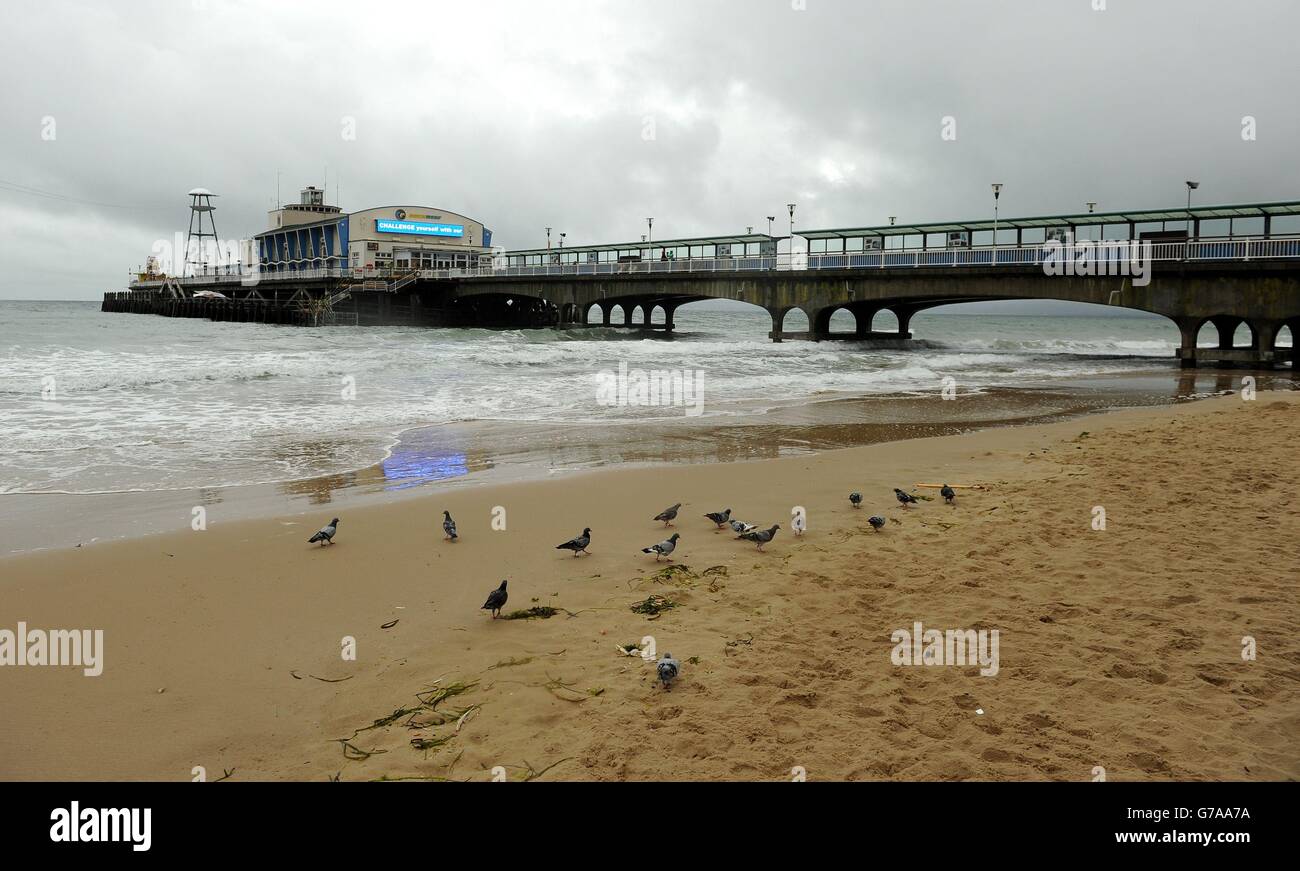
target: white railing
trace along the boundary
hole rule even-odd
[[[747,273],[781,271],[860,269],[900,269],[996,266],[1041,266],[1053,250],[1042,242],[1018,246],[877,250],[724,257],[623,262],[574,263],[515,266],[489,264],[470,268],[410,271],[367,271],[336,266],[279,272],[263,270],[255,274],[202,275],[177,279],[185,287],[245,280],[249,283],[322,278],[352,278],[391,292],[416,280],[491,279],[566,276],[613,276],[694,273]],[[1193,262],[1275,260],[1300,260],[1300,236],[1261,238],[1202,239],[1189,242],[1154,242],[1133,255],[1156,262]],[[132,282],[132,289],[162,288],[165,279]],[[1099,245],[1128,245],[1124,240],[1107,240]],[[1081,249],[1065,246],[1066,256]]]

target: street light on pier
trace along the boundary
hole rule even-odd
[[[1200,183],[1196,181],[1189,180],[1185,182],[1187,189],[1187,202],[1188,218],[1186,226],[1187,235],[1190,237],[1190,212],[1192,192],[1198,188]]]
[[[997,243],[998,217],[998,212],[1000,192],[1004,185],[1001,183],[993,183],[991,185],[994,197],[994,206],[995,212],[993,230],[993,248],[996,249]]]
[[[551,246],[551,235],[552,227],[546,227],[547,245],[547,250],[550,250]]]
[[[652,231],[654,218],[652,217],[647,217],[647,224],[648,228],[647,241],[652,243],[653,239]]]
[[[775,219],[775,216],[767,216],[768,228],[768,234],[769,238],[772,234],[773,228],[773,223]]]
[[[787,204],[789,216],[789,248],[791,259],[791,264],[793,267],[794,247],[793,220],[797,204],[793,203]]]
[[[1095,206],[1098,204],[1094,201],[1089,201],[1086,203],[1088,210],[1088,214],[1093,214],[1095,210]]]

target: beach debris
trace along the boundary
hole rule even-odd
[[[779,524],[775,524],[767,530],[757,530],[743,534],[739,537],[756,543],[759,551],[761,551],[763,544],[770,542],[775,536],[776,532],[780,528]]]
[[[306,675],[306,676],[322,682],[333,683],[342,682],[351,679],[355,675],[349,675],[341,678],[333,679],[325,678],[310,674]],[[297,673],[296,670],[290,670],[291,676],[299,680],[303,679],[303,676]]]
[[[327,525],[322,528],[310,538],[308,543],[320,543],[322,547],[326,544],[332,544],[332,540],[336,533],[340,520],[336,517]]]
[[[549,691],[552,695],[561,700],[580,704],[593,696],[587,691],[580,690],[570,684],[564,682],[562,678],[552,678],[542,687]],[[565,692],[572,693],[577,698],[560,694]]]
[[[444,510],[444,514],[443,527],[447,540],[454,541],[458,539],[457,527],[455,522],[448,511]]]
[[[616,645],[616,650],[622,655],[631,657],[635,657],[641,655],[641,646],[637,643],[621,645]]]
[[[580,553],[587,553],[587,548],[590,543],[591,537],[591,528],[584,528],[582,534],[564,543],[557,545],[555,549],[566,549],[574,552],[574,558],[578,557]]]
[[[672,522],[677,516],[682,503],[677,503],[658,514],[653,518],[656,521],[663,521],[665,527],[670,526]]]
[[[393,619],[393,620],[381,625],[381,629],[387,630],[391,628],[396,625],[399,621],[399,619]]]
[[[642,549],[642,552],[648,554],[655,553],[657,563],[661,557],[667,557],[671,560],[670,554],[676,549],[677,542],[680,537],[679,533],[675,533],[668,539],[663,541]]]
[[[693,656],[687,659],[687,663],[694,665],[698,665],[701,661],[699,656]]]
[[[848,498],[850,502],[855,509],[860,508],[863,500],[862,493],[855,491],[850,493]]]
[[[658,617],[661,613],[677,607],[679,604],[659,594],[652,594],[642,601],[632,604],[629,609],[635,613],[644,614],[654,618]]]
[[[945,483],[940,492],[946,504],[954,504],[956,493],[954,489]]]
[[[869,524],[877,533],[886,525],[886,520],[883,516],[873,515],[867,519]]]
[[[659,660],[657,666],[657,676],[666,692],[670,687],[670,684],[680,675],[680,663],[672,657],[670,653],[666,652]]]
[[[703,516],[715,523],[718,529],[723,528],[729,521],[731,513],[731,508],[728,508],[721,512],[709,512]]]
[[[741,645],[752,646],[753,637],[753,633],[748,633],[746,638],[739,638],[725,642],[725,647],[737,647]]]
[[[509,620],[540,619],[548,619],[559,613],[560,609],[548,606],[536,606],[523,610],[518,610],[504,616],[502,619]]]
[[[731,520],[727,523],[736,534],[738,538],[747,532],[753,531],[757,529],[757,525],[738,520]]]
[[[491,609],[493,620],[499,616],[501,608],[506,604],[508,597],[506,580],[502,580],[501,585],[496,589],[490,593],[481,609]]]
[[[893,489],[897,499],[904,509],[908,508],[910,504],[917,504],[917,497],[905,492],[897,487]]]
[[[981,708],[977,708],[974,712],[978,715],[983,715],[985,711]]]

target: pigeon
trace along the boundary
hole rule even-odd
[[[755,542],[761,552],[763,544],[771,541],[780,527],[779,524],[775,524],[767,530],[757,530],[743,534],[741,538]]]
[[[849,500],[855,509],[860,508],[863,498],[860,492],[855,491],[849,494]]]
[[[642,553],[652,553],[656,554],[656,562],[658,562],[661,556],[668,556],[675,550],[680,534],[674,533],[669,539],[642,549]]]
[[[581,535],[559,545],[554,549],[566,549],[574,551],[575,559],[581,553],[587,553],[586,549],[590,542],[591,538],[591,529],[585,527]]]
[[[738,538],[747,532],[757,529],[756,525],[737,520],[730,520],[728,523],[732,530],[736,532]]]
[[[902,505],[904,509],[908,508],[910,504],[916,504],[917,500],[916,497],[897,488],[893,488],[898,500]]]
[[[672,521],[677,517],[678,511],[682,503],[677,503],[661,512],[652,519],[664,522],[665,527],[670,526]]]
[[[945,484],[941,488],[940,492],[946,504],[954,504],[956,493],[949,485]]]
[[[498,588],[491,592],[481,609],[486,609],[491,610],[493,619],[495,620],[506,603],[508,598],[507,588],[507,581],[503,580]]]
[[[801,536],[806,528],[806,519],[804,514],[800,511],[793,511],[791,521],[793,533],[797,536]]]
[[[662,683],[665,690],[668,690],[670,683],[678,677],[680,670],[680,663],[672,657],[670,653],[665,652],[661,659],[657,662],[657,677]]]
[[[714,522],[719,529],[723,528],[728,523],[732,509],[728,508],[721,512],[714,512],[703,515],[708,519]]]
[[[881,516],[872,516],[868,518],[868,522],[873,529],[878,532],[886,525],[886,519]]]
[[[316,533],[309,539],[309,543],[313,543],[320,542],[322,547],[327,543],[332,544],[332,540],[336,533],[339,522],[339,518],[334,518],[331,522]]]
[[[449,512],[445,510],[444,515],[443,528],[449,541],[455,541],[458,537],[456,525]]]

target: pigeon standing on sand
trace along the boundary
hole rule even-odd
[[[860,492],[856,492],[849,493],[849,500],[855,509],[860,508],[863,498]]]
[[[954,504],[956,494],[952,487],[945,483],[942,487],[940,492],[946,504]]]
[[[672,521],[677,517],[678,511],[682,503],[677,503],[661,512],[653,518],[656,521],[663,521],[665,526],[670,526]]]
[[[671,682],[677,678],[680,672],[680,663],[672,657],[670,653],[665,652],[663,656],[657,663],[657,677],[662,683],[665,690],[668,690]]]
[[[775,524],[767,530],[756,530],[744,534],[740,537],[756,543],[760,552],[764,544],[769,542],[774,538],[776,531],[780,528],[779,524]]]
[[[456,525],[449,512],[444,509],[444,515],[443,528],[448,540],[455,541],[458,537]]]
[[[708,513],[704,516],[714,522],[719,529],[723,528],[728,523],[732,509],[728,508],[721,512],[714,512]]]
[[[898,488],[894,488],[894,490],[896,497],[904,509],[908,508],[910,504],[916,504],[917,500],[915,496],[907,493]]]
[[[737,520],[730,520],[729,525],[732,530],[736,532],[738,537],[746,533],[757,529],[756,525]]]
[[[506,603],[508,598],[507,587],[507,581],[503,580],[498,588],[491,592],[481,609],[486,609],[491,610],[493,619],[497,618],[501,610]]]
[[[317,532],[309,539],[309,543],[320,543],[322,547],[327,543],[332,544],[332,540],[336,533],[339,522],[339,518],[333,518],[330,523]]]
[[[675,550],[680,534],[674,533],[669,539],[642,549],[642,552],[647,554],[652,553],[656,554],[656,562],[658,562],[661,556],[668,557]]]
[[[878,532],[886,525],[886,519],[881,516],[872,516],[868,518],[868,522],[873,529]]]
[[[590,542],[591,538],[591,529],[585,527],[581,535],[559,545],[554,549],[566,549],[574,551],[575,559],[581,553],[587,553],[586,549]]]

